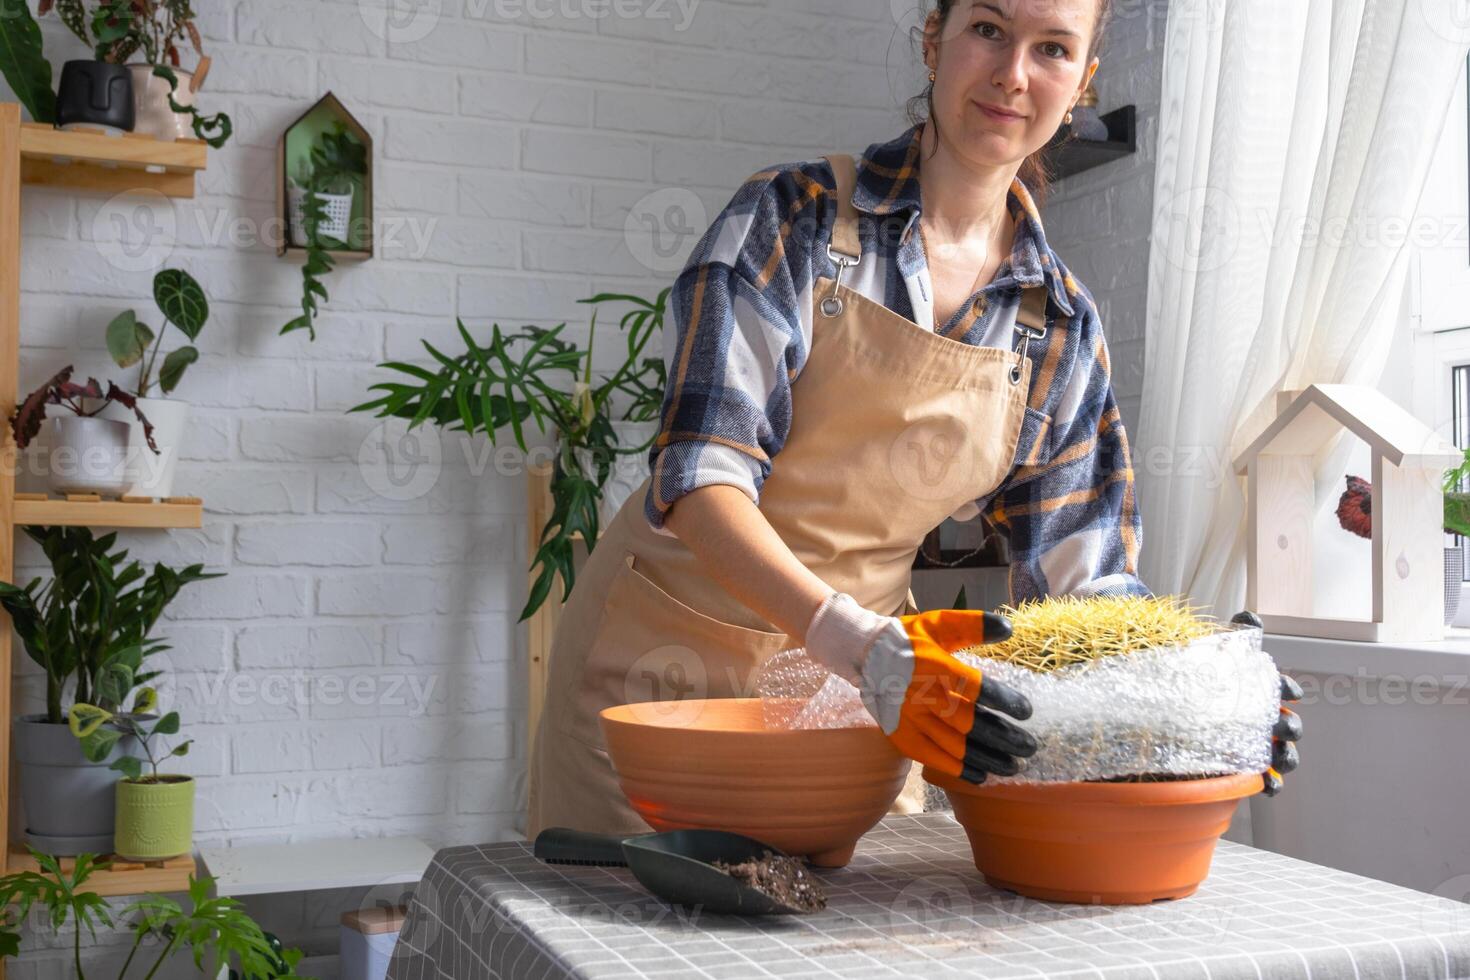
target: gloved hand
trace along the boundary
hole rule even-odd
[[[994,708],[1022,721],[1031,716],[1032,706],[1023,695],[1000,682],[983,678],[981,672],[955,658],[951,652],[1007,639],[1012,631],[1008,619],[993,613],[965,610],[937,610],[899,617],[883,616],[866,609],[847,593],[832,592],[816,610],[805,636],[807,655],[857,687],[870,714],[900,753],[936,770],[975,783],[983,782],[989,772],[1008,776],[1020,770],[1014,756],[1028,757],[1038,746],[1030,734],[989,709]]]
[[[1284,786],[1283,774],[1295,770],[1299,764],[1299,755],[1295,743],[1302,734],[1302,718],[1283,704],[1272,730],[1272,754],[1271,765],[1263,775],[1263,792],[1269,797],[1275,796]],[[1299,701],[1304,694],[1297,682],[1289,676],[1278,672],[1281,702]],[[1259,617],[1249,610],[1243,610],[1231,618],[1232,623],[1263,629],[1263,624]]]

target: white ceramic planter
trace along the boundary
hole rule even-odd
[[[139,409],[153,426],[154,441],[160,451],[156,454],[150,449],[144,436],[142,424],[132,411],[116,403],[109,403],[100,414],[104,418],[114,419],[126,423],[131,433],[126,475],[127,483],[125,494],[130,496],[163,498],[172,495],[177,459],[189,413],[189,404],[182,400],[150,397],[135,400]]]
[[[190,116],[184,113],[176,113],[169,108],[169,84],[166,79],[153,75],[153,65],[130,63],[127,67],[132,76],[135,117],[134,133],[149,135],[156,139],[167,141],[194,137]],[[177,89],[173,94],[174,101],[181,105],[194,105],[193,72],[173,68],[178,81]]]
[[[336,239],[345,243],[347,239],[352,206],[353,194],[334,194],[320,193],[325,210],[325,216],[318,226],[318,234]],[[306,190],[295,185],[288,187],[289,215],[292,244],[299,247],[306,247],[308,243],[303,212]]]
[[[47,419],[50,432],[49,488],[58,493],[96,493],[114,496],[122,494],[128,487],[127,463],[130,429],[127,423],[108,418],[65,415]]]
[[[650,474],[646,449],[638,454],[620,453],[614,456],[610,473],[599,504],[600,527],[606,528],[629,497]],[[659,419],[638,422],[612,421],[612,427],[617,437],[619,449],[625,450],[640,446],[650,441],[659,430]],[[589,476],[595,476],[594,453],[585,449],[576,449],[579,464]]]

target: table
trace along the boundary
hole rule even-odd
[[[740,918],[673,909],[648,895],[625,868],[546,865],[532,857],[529,841],[455,847],[439,850],[414,896],[389,968],[389,980],[579,978],[936,977],[1249,978],[1470,978],[1470,905],[1221,840],[1210,876],[1190,898],[1144,906],[1087,906],[1040,902],[988,887],[975,869],[964,833],[948,811],[887,817],[862,839],[851,865],[822,874],[829,906],[815,915]]]

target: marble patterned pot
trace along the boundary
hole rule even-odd
[[[153,65],[136,63],[124,66],[131,75],[135,121],[134,132],[149,135],[158,140],[173,141],[194,137],[191,117],[186,113],[175,113],[169,106],[170,87],[166,79],[153,74]],[[175,68],[174,72],[178,85],[172,96],[176,104],[190,106],[194,103],[193,72]]]

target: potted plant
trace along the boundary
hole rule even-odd
[[[467,351],[452,358],[423,341],[439,370],[402,362],[387,362],[379,366],[408,376],[408,381],[380,382],[369,387],[385,394],[351,409],[408,419],[410,429],[427,421],[468,434],[484,432],[493,444],[498,432],[509,426],[520,449],[529,454],[523,423],[532,418],[543,433],[549,420],[558,438],[551,479],[552,513],[542,530],[532,567],[541,567],[519,618],[525,620],[544,602],[559,573],[566,596],[574,584],[573,546],[579,535],[592,550],[605,515],[600,503],[619,457],[642,459],[655,437],[665,383],[663,358],[643,356],[647,343],[661,332],[669,288],[652,301],[630,295],[604,293],[579,301],[585,303],[626,302],[634,306],[619,322],[626,335],[626,351],[615,371],[594,381],[592,365],[597,315],[592,316],[587,351],[559,337],[565,322],[549,329],[527,326],[509,335],[493,324],[488,345],[478,345],[461,321],[457,326]],[[647,475],[646,462],[641,468],[618,466],[618,485],[636,487]],[[619,419],[614,420],[611,399],[618,392],[632,400]],[[643,435],[643,442],[624,449],[624,436],[634,443]]]
[[[290,178],[288,183],[289,221],[292,244],[298,247],[308,247],[313,238],[307,227],[305,205],[308,194],[315,194],[321,203],[320,216],[316,223],[315,235],[330,241],[334,247],[343,247],[347,241],[355,188],[354,177],[366,171],[358,168],[353,174],[328,166],[316,171],[304,160],[296,175]],[[340,135],[353,144],[360,146],[354,138],[343,130]]]
[[[28,395],[9,417],[16,450],[25,450],[39,433],[49,405],[61,405],[72,414],[51,417],[50,424],[51,449],[48,469],[50,489],[62,493],[94,493],[116,495],[123,493],[128,485],[127,465],[131,438],[130,423],[99,416],[105,407],[114,402],[133,413],[149,449],[156,453],[152,424],[138,407],[135,398],[109,381],[105,391],[94,377],[84,385],[70,381],[73,368],[70,364]]]
[[[974,862],[990,884],[1043,900],[1092,903],[1142,903],[1191,894],[1207,874],[1215,845],[1240,799],[1266,789],[1274,774],[1295,768],[1296,716],[1281,710],[1282,701],[1299,699],[1302,691],[1262,651],[1259,619],[1241,612],[1227,628],[1218,627],[1171,596],[1058,596],[1000,608],[1013,626],[1007,640],[958,653],[988,677],[1007,684],[1029,697],[1035,709],[1023,725],[1039,746],[1014,775],[987,774],[979,784],[925,767],[922,778],[945,791],[971,843]]]
[[[318,311],[317,300],[326,301],[329,294],[320,280],[336,266],[331,251],[347,248],[350,231],[349,225],[354,188],[367,172],[367,148],[340,120],[330,131],[322,133],[311,148],[308,164],[288,189],[290,234],[293,243],[308,250],[302,270],[303,291],[300,314],[282,327],[281,335],[304,328],[314,341],[314,319]]]
[[[129,115],[137,124],[128,128],[169,142],[192,134],[218,149],[231,136],[232,122],[226,114],[203,115],[193,103],[209,69],[190,0],[40,0],[37,11],[43,16],[54,10],[65,26],[95,53],[96,72],[127,79]],[[199,60],[194,71],[182,70],[179,44],[187,39]],[[64,67],[61,103],[66,103],[66,71]],[[142,61],[128,61],[137,54]]]
[[[69,728],[69,702],[81,702],[118,715],[137,689],[159,676],[148,669],[147,658],[169,647],[151,635],[162,612],[185,585],[218,576],[196,564],[177,570],[157,563],[149,573],[124,550],[113,550],[116,533],[97,537],[86,527],[25,527],[26,534],[41,546],[54,574],[43,583],[39,577],[23,587],[0,581],[0,606],[8,612],[27,653],[45,674],[45,712],[19,716],[13,721],[12,734],[26,816],[26,838],[51,854],[75,854],[86,850],[108,852],[113,848],[115,780],[107,768],[119,757],[135,751],[131,734],[109,721],[80,741]],[[98,747],[108,740],[106,753]]]
[[[249,917],[237,899],[210,896],[214,878],[189,876],[187,908],[170,898],[151,892],[116,913],[97,893],[83,888],[95,872],[104,867],[93,854],[79,854],[69,872],[53,857],[32,849],[31,853],[42,870],[16,872],[0,878],[0,960],[19,955],[24,926],[33,907],[39,907],[57,935],[70,920],[73,928],[72,947],[73,967],[78,980],[84,978],[81,941],[83,927],[94,937],[99,926],[110,928],[129,923],[134,937],[129,952],[116,974],[118,980],[128,977],[137,959],[135,975],[148,980],[177,953],[188,949],[197,974],[216,977],[223,968],[239,969],[246,977],[300,980],[294,970],[304,954],[296,948],[287,949]],[[139,960],[145,941],[159,948],[156,957],[149,948]],[[212,971],[203,973],[206,960]]]
[[[60,128],[86,127],[115,132],[130,131],[134,128],[135,108],[131,74],[114,58],[109,58],[99,45],[94,60],[81,59],[64,62],[57,95],[51,93],[51,66],[42,53],[42,34],[25,0],[0,0],[0,70],[36,122],[53,123]],[[86,34],[87,16],[78,0],[73,0],[63,18],[69,27],[80,34],[89,47],[93,46]],[[44,15],[54,6],[54,0],[41,0],[37,10]]]
[[[136,127],[136,108],[132,77],[125,67],[100,60],[75,59],[63,63],[55,106],[55,127],[61,129],[90,129],[113,133],[133,132]]]
[[[195,782],[189,775],[160,775],[157,764],[169,758],[186,755],[192,740],[185,740],[161,755],[155,753],[152,742],[157,736],[178,734],[179,714],[172,711],[156,719],[152,714],[157,705],[156,692],[151,688],[141,689],[132,714],[118,715],[97,706],[80,702],[74,703],[68,716],[72,734],[83,741],[86,756],[95,762],[111,756],[118,741],[128,736],[143,749],[149,771],[144,773],[144,761],[129,754],[112,759],[110,768],[125,774],[117,783],[114,853],[123,860],[159,861],[189,853],[192,847]],[[115,727],[103,728],[110,721]]]
[[[1470,493],[1465,490],[1470,477],[1470,449],[1466,449],[1463,461],[1459,465],[1446,471],[1442,479],[1443,505],[1442,527],[1445,533],[1463,537],[1470,536]],[[1346,489],[1340,497],[1336,510],[1339,526],[1353,534],[1372,540],[1372,487],[1368,480],[1349,474],[1346,478]],[[1444,601],[1443,624],[1450,625],[1458,614],[1464,577],[1464,556],[1463,543],[1444,546]]]
[[[130,308],[115,316],[106,329],[106,342],[110,354],[120,369],[138,365],[139,375],[133,394],[136,407],[152,424],[155,452],[151,456],[140,451],[144,436],[141,422],[126,417],[118,405],[109,405],[102,416],[129,422],[132,428],[128,496],[164,498],[171,494],[181,441],[188,416],[188,403],[177,399],[150,396],[155,386],[162,396],[174,392],[187,368],[198,360],[199,352],[193,345],[209,316],[209,305],[200,285],[186,271],[166,268],[154,275],[153,296],[164,321],[156,335]],[[158,361],[165,332],[170,324],[190,342],[175,348]]]

